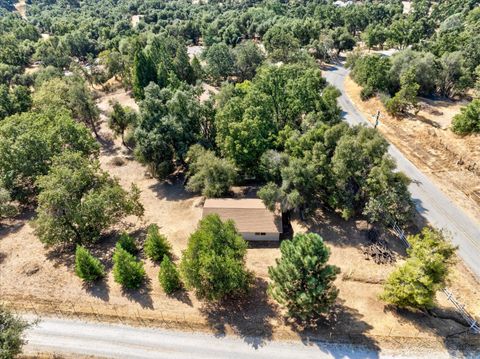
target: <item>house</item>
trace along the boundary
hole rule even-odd
[[[206,199],[203,209],[203,217],[213,213],[218,214],[222,220],[226,220],[230,219],[234,221],[238,230],[245,240],[252,241],[279,241],[280,234],[283,232],[282,223],[282,219],[280,211],[272,212],[268,210],[260,199],[243,198],[241,199],[232,199]]]

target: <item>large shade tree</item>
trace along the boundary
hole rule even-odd
[[[121,187],[116,179],[111,178],[107,173],[101,170],[98,162],[84,157],[78,152],[66,151],[60,155],[54,158],[53,163],[48,173],[37,180],[39,191],[37,217],[35,221],[35,232],[43,243],[50,245],[75,242],[80,243],[95,242],[105,230],[127,215],[133,215],[142,216],[143,208],[139,201],[140,190],[134,185],[129,193]]]

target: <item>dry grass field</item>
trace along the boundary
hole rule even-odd
[[[145,208],[144,218],[128,218],[92,248],[93,253],[98,256],[108,269],[106,280],[87,288],[74,273],[74,259],[72,248],[54,251],[43,246],[35,236],[30,222],[34,214],[28,213],[0,225],[0,299],[19,310],[75,316],[83,316],[99,320],[107,320],[190,330],[212,331],[218,335],[235,334],[255,346],[272,339],[303,339],[310,335],[321,339],[362,343],[372,348],[403,346],[430,348],[441,348],[447,345],[453,356],[460,356],[467,346],[480,344],[478,339],[463,335],[446,337],[466,329],[453,320],[434,318],[428,315],[388,308],[378,298],[383,281],[394,268],[394,264],[379,265],[365,258],[361,247],[368,244],[366,222],[361,220],[345,222],[333,213],[319,211],[315,219],[308,223],[294,220],[292,224],[295,233],[311,231],[321,234],[331,249],[331,262],[342,269],[336,283],[340,291],[338,302],[332,314],[315,330],[307,331],[283,320],[281,311],[267,295],[268,269],[279,256],[278,244],[252,246],[248,249],[247,266],[256,274],[255,286],[248,296],[240,301],[226,304],[208,305],[197,300],[192,293],[185,291],[169,296],[162,291],[157,278],[159,268],[141,254],[149,279],[139,291],[124,291],[115,283],[111,272],[114,244],[119,231],[126,230],[134,235],[140,246],[143,242],[147,225],[155,222],[171,243],[178,262],[190,235],[201,216],[202,197],[184,191],[182,175],[178,175],[163,183],[147,175],[146,169],[132,158],[132,154],[122,146],[118,138],[114,139],[104,122],[101,129],[102,149],[100,160],[103,168],[118,178],[123,187],[129,188],[131,183],[136,183],[142,191],[141,200]],[[467,306],[470,311],[479,314],[478,283],[462,264],[458,263],[452,276],[451,288]],[[126,104],[134,102],[123,92],[117,92],[99,100],[99,106],[104,114],[109,111],[108,100],[115,98]],[[401,244],[391,235],[383,232],[382,237],[395,254],[398,264],[405,254]],[[449,316],[455,316],[453,309],[439,292],[439,312]]]
[[[462,137],[454,134],[449,128],[454,115],[460,112],[460,108],[466,104],[461,102],[421,100],[419,104],[421,109],[417,115],[412,117],[399,119],[389,116],[379,98],[373,98],[363,102],[360,98],[361,87],[354,82],[351,78],[347,77],[345,87],[347,94],[368,120],[373,121],[371,115],[380,109],[381,113],[379,131],[401,151],[421,170],[426,174],[454,201],[468,213],[475,221],[480,222],[480,136],[476,135]]]

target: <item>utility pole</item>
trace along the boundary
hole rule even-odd
[[[372,116],[375,120],[374,129],[376,129],[379,124],[379,119],[381,114],[379,109],[375,115],[372,115]]]

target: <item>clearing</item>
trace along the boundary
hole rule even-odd
[[[428,175],[437,185],[440,189],[469,214],[471,218],[480,223],[480,136],[476,135],[462,137],[454,134],[449,128],[453,118],[466,103],[456,101],[420,99],[419,105],[421,109],[417,115],[402,119],[394,118],[386,113],[385,108],[377,96],[364,102],[360,98],[361,87],[348,76],[345,81],[345,91],[355,105],[371,123],[375,122],[372,117],[379,109],[381,113],[379,131],[424,173]]]
[[[121,184],[128,189],[133,182],[142,190],[141,200],[146,209],[143,219],[128,218],[93,248],[93,252],[107,266],[108,274],[105,280],[92,286],[84,286],[74,272],[74,258],[72,249],[56,252],[46,249],[34,235],[31,220],[33,215],[28,213],[7,222],[0,229],[0,291],[2,300],[20,311],[56,314],[62,316],[83,317],[137,324],[213,332],[219,335],[234,334],[254,346],[272,339],[297,339],[309,336],[329,340],[363,344],[373,349],[402,347],[444,348],[447,344],[453,356],[460,356],[469,348],[480,344],[479,339],[466,334],[445,338],[450,334],[466,330],[454,320],[439,319],[419,313],[390,309],[378,299],[384,280],[394,267],[394,263],[378,265],[364,257],[362,246],[368,246],[366,221],[360,220],[343,221],[337,215],[320,210],[315,219],[307,223],[295,219],[292,224],[295,233],[313,231],[321,234],[332,250],[331,262],[342,269],[336,283],[340,291],[338,304],[330,317],[316,331],[304,331],[285,321],[278,306],[267,297],[268,269],[280,255],[278,244],[254,244],[248,250],[247,265],[257,276],[252,292],[241,302],[222,305],[211,305],[198,301],[191,292],[181,292],[169,297],[162,291],[157,278],[159,268],[141,255],[149,279],[140,291],[124,291],[113,280],[111,270],[114,245],[118,231],[125,229],[136,237],[139,243],[143,242],[147,225],[155,222],[168,237],[177,260],[186,247],[189,235],[195,228],[200,217],[203,198],[185,191],[181,174],[162,183],[146,174],[146,168],[134,160],[130,151],[121,146],[120,140],[113,137],[105,122],[105,115],[110,109],[109,101],[114,99],[135,108],[135,103],[123,89],[99,98],[98,105],[102,112],[103,123],[100,131],[102,148],[100,159],[103,168],[119,179]],[[450,287],[473,314],[479,315],[480,301],[477,289],[479,284],[460,261],[455,267]],[[399,262],[405,251],[396,238],[384,233],[382,237]],[[446,316],[458,318],[451,305],[440,292],[438,313]],[[251,336],[261,337],[261,342],[249,342]]]

